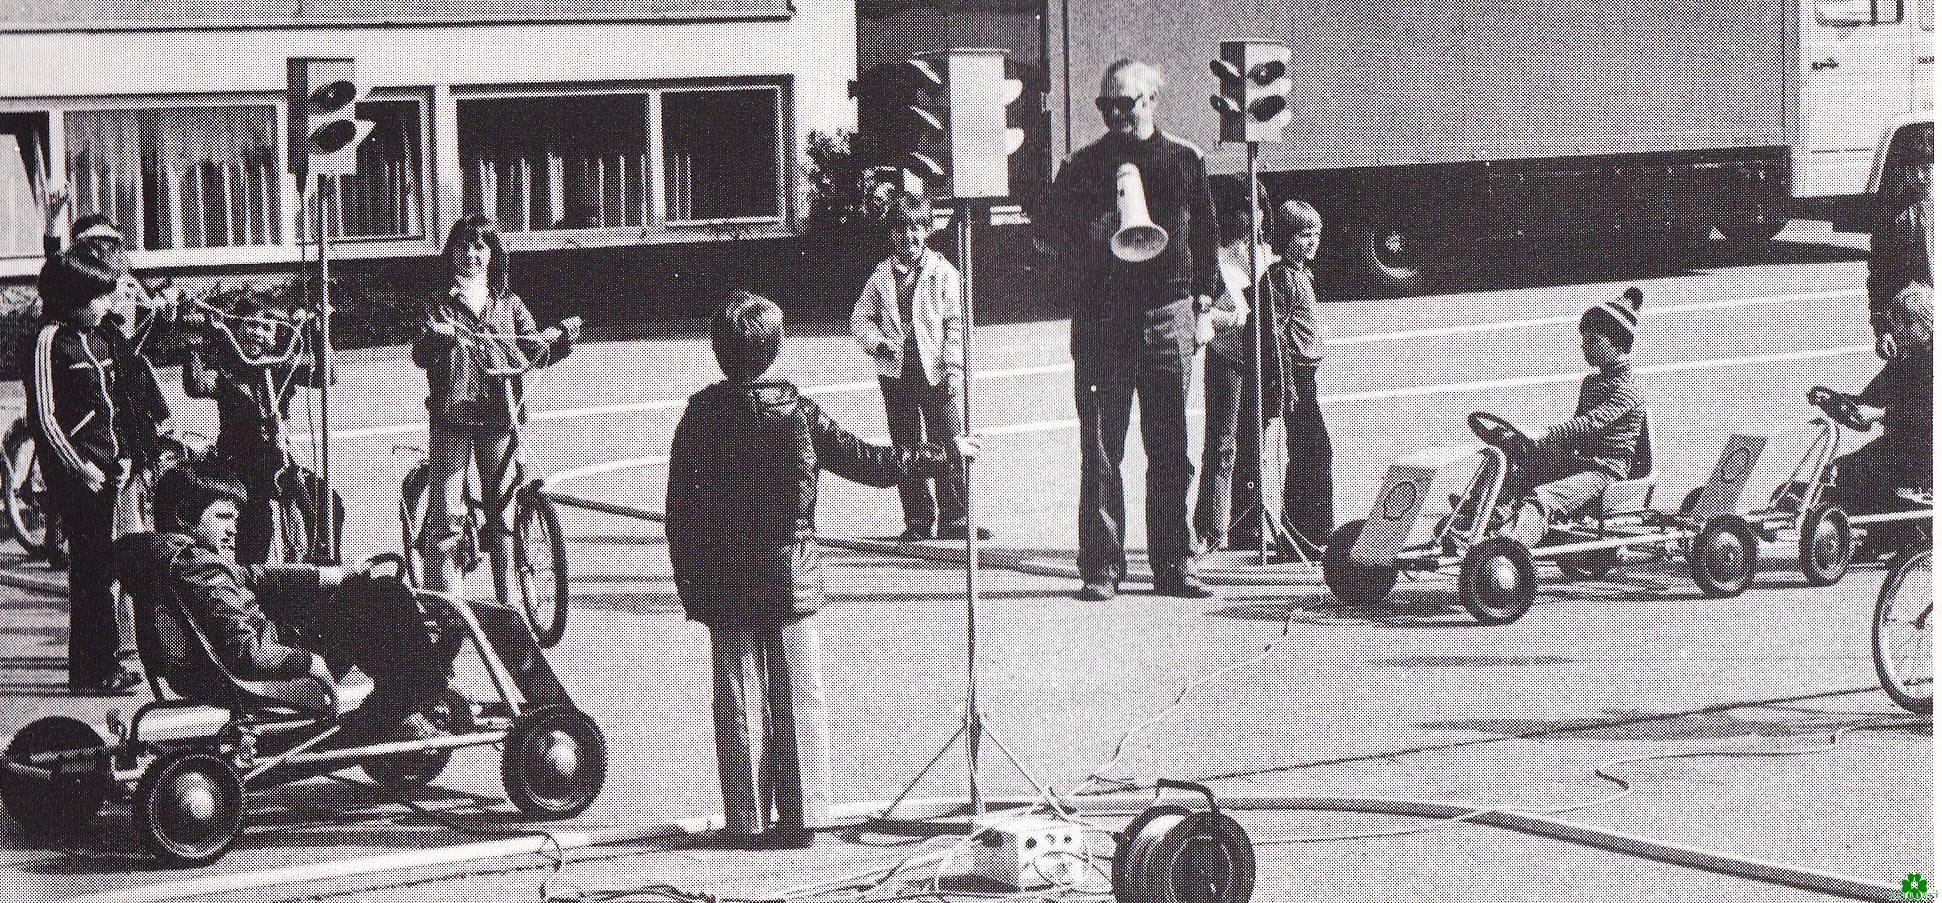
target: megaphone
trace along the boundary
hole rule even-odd
[[[1164,250],[1169,240],[1168,232],[1151,221],[1145,197],[1142,178],[1136,165],[1130,162],[1120,164],[1116,174],[1117,208],[1120,226],[1110,240],[1111,248],[1115,256],[1124,261],[1135,263],[1151,260]]]

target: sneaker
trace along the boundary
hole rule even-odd
[[[1156,594],[1178,598],[1195,599],[1210,598],[1215,594],[1188,569],[1180,568],[1156,575],[1154,590]]]
[[[1118,592],[1118,581],[1107,578],[1087,579],[1080,590],[1076,593],[1075,598],[1082,601],[1106,601],[1115,597]]]
[[[942,527],[937,534],[937,539],[944,540],[964,540],[968,538],[966,527],[962,525]],[[988,528],[979,527],[976,532],[979,540],[988,540],[993,536]]]
[[[812,829],[801,826],[780,826],[750,836],[750,849],[761,850],[790,850],[811,849],[815,844],[816,832]]]
[[[905,529],[898,537],[898,542],[913,542],[926,541],[933,538],[931,529],[927,527],[918,527],[912,526]]]
[[[132,695],[143,681],[142,675],[138,672],[119,667],[103,677],[90,680],[69,680],[69,692],[74,695],[95,696],[119,696]]]

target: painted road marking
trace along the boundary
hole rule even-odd
[[[1326,345],[1350,346],[1403,340],[1473,334],[1557,325],[1576,325],[1583,311],[1576,311],[1568,314],[1522,319],[1406,329],[1344,336],[1325,336]],[[1656,307],[1648,304],[1639,312],[1642,319],[1663,317],[1678,314],[1800,302],[1865,297],[1865,291],[1838,291],[1830,292],[1804,293],[1707,301]]]

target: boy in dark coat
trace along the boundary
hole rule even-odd
[[[771,300],[738,292],[712,320],[713,349],[727,379],[693,394],[672,439],[665,531],[677,588],[689,618],[709,627],[713,652],[715,729],[727,835],[738,843],[779,848],[807,846],[828,817],[828,725],[820,667],[820,644],[810,616],[824,604],[824,582],[814,530],[818,475],[822,469],[861,483],[886,488],[918,477],[963,480],[963,462],[977,451],[974,439],[899,447],[873,446],[845,431],[786,380],[762,378],[780,351],[783,312]]]

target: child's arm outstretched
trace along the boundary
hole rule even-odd
[[[874,358],[890,357],[894,352],[894,348],[882,329],[881,320],[882,305],[879,300],[880,294],[877,288],[877,279],[874,274],[867,281],[854,307],[850,321],[852,334],[866,354]]]
[[[967,449],[962,439],[951,444],[929,443],[912,446],[884,446],[867,442],[845,430],[811,401],[804,398],[801,402],[809,422],[810,437],[816,453],[818,466],[850,481],[882,488],[891,487],[915,477],[953,478],[959,473],[966,450],[975,454],[975,442]]]

